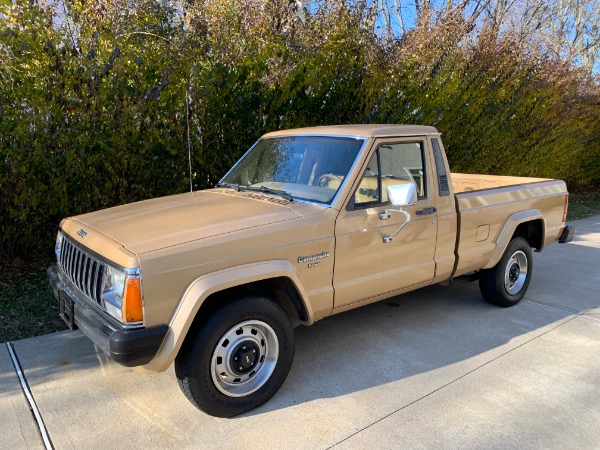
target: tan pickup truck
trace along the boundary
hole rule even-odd
[[[265,134],[212,189],[158,198],[65,219],[61,223],[56,243],[57,264],[49,269],[49,281],[58,300],[62,317],[72,329],[78,328],[115,361],[143,372],[161,372],[175,362],[175,371],[184,394],[195,406],[214,416],[228,417],[253,409],[270,399],[284,382],[294,357],[294,325],[309,325],[325,317],[462,275],[478,278],[483,298],[498,306],[512,306],[523,298],[532,277],[532,248],[538,251],[555,242],[570,242],[575,231],[565,225],[569,194],[562,180],[458,174],[450,173],[439,133],[434,127],[397,125],[347,125],[288,130]]]

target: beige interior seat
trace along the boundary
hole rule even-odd
[[[377,177],[374,176],[370,177],[368,176],[363,178],[355,195],[355,203],[365,203],[378,201],[377,182]],[[388,201],[387,192],[387,187],[393,185],[408,184],[412,183],[410,181],[396,178],[382,178],[382,194],[384,203]]]

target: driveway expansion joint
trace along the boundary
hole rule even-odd
[[[589,309],[584,311],[579,311],[572,309],[563,308],[546,304],[544,303],[528,299],[524,299],[523,301],[529,303],[544,307],[545,308],[551,309],[571,314],[580,315],[585,313],[590,310]]]
[[[19,361],[17,356],[10,342],[5,343],[12,361],[15,371],[20,383],[21,388],[29,404],[30,411],[34,417],[36,424],[44,445],[47,450],[54,450],[54,446],[53,446],[44,423],[40,412],[34,399]]]

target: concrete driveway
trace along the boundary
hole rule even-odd
[[[600,448],[600,216],[574,222],[578,232],[574,243],[553,246],[534,256],[534,277],[526,297],[518,306],[506,309],[490,306],[481,299],[477,283],[457,282],[448,287],[434,286],[324,320],[312,327],[297,329],[297,354],[289,377],[275,398],[255,411],[232,419],[215,419],[193,408],[180,392],[172,369],[160,375],[139,375],[106,359],[80,332],[62,332],[12,343],[54,448],[208,448],[231,449],[280,448],[291,449],[312,448]],[[43,442],[16,375],[6,345],[0,345],[0,446],[4,448],[42,448]]]

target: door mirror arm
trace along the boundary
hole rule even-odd
[[[393,206],[398,206],[398,209],[387,209],[382,213],[380,215],[380,220],[387,220],[393,213],[398,212],[404,214],[406,218],[405,222],[403,222],[397,231],[392,235],[384,236],[383,243],[390,243],[397,234],[408,224],[411,218],[410,213],[407,211],[403,210],[403,207],[413,205],[417,203],[416,186],[412,183],[408,184],[403,184],[388,186],[387,191],[388,197]]]
[[[381,215],[386,214],[391,215],[391,213],[398,212],[404,214],[406,218],[406,221],[402,223],[398,230],[392,235],[384,236],[383,241],[384,243],[388,243],[391,242],[394,237],[399,234],[402,229],[408,224],[411,218],[410,214],[408,211],[404,211],[401,206],[399,210],[387,210],[387,208],[383,214]]]

